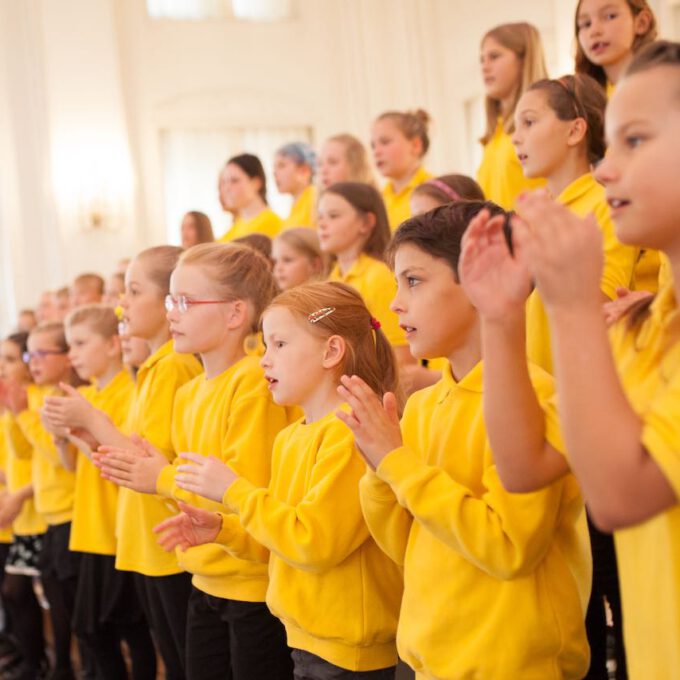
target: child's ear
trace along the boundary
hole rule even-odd
[[[109,339],[109,343],[108,354],[111,358],[120,358],[122,355],[122,349],[120,337],[119,335],[114,335]]]
[[[343,361],[346,351],[346,344],[344,338],[338,335],[333,335],[326,341],[326,345],[322,361],[322,366],[328,369],[337,367]]]
[[[586,120],[580,117],[571,121],[568,138],[567,142],[569,146],[576,146],[582,142],[586,136],[587,132],[587,125]]]
[[[423,141],[419,136],[415,136],[413,139],[409,140],[411,151],[415,157],[420,158],[423,156]]]
[[[645,8],[637,14],[634,19],[634,25],[635,35],[638,36],[645,35],[649,30],[651,26],[652,22],[652,17],[651,13],[649,9]]]
[[[249,310],[247,302],[244,300],[237,300],[228,308],[227,317],[227,329],[237,329],[249,324]]]
[[[366,212],[363,218],[363,234],[367,236],[371,234],[376,224],[376,215],[371,212]]]

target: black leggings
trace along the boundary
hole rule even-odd
[[[600,531],[593,525],[588,516],[588,522],[593,560],[593,580],[591,596],[586,617],[586,630],[591,651],[591,659],[589,671],[584,680],[607,680],[609,676],[606,668],[607,652],[607,639],[608,629],[606,620],[605,597],[612,612],[616,667],[616,680],[627,680],[627,670],[624,645],[620,593],[615,549],[612,536]]]
[[[37,671],[45,655],[45,645],[43,629],[43,613],[33,588],[33,577],[24,575],[6,573],[2,585],[2,599],[12,621],[12,630],[25,663],[29,670]]]
[[[130,652],[133,680],[154,680],[156,676],[156,658],[154,645],[146,621],[140,621],[139,623],[126,625],[118,624],[111,624],[102,627],[95,633],[83,635],[83,640],[96,660],[97,680],[122,680],[129,677],[120,644],[121,639],[126,642]]]

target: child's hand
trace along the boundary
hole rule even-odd
[[[1,506],[0,504],[0,528],[5,529],[10,527],[20,513],[23,506],[24,499],[19,493],[10,493],[4,496]]]
[[[50,418],[43,407],[40,411],[40,417],[41,423],[44,429],[56,438],[66,438],[68,434],[68,429],[57,425]]]
[[[166,520],[155,527],[153,531],[158,534],[158,543],[165,551],[170,551],[178,547],[183,551],[191,547],[213,542],[217,537],[221,528],[222,520],[219,514],[179,502],[180,514]]]
[[[602,235],[593,214],[582,219],[565,207],[558,204],[542,189],[519,197],[517,210],[521,218],[513,223],[513,239],[518,245],[539,290],[546,307],[573,307],[578,304],[599,305],[601,300],[600,283],[603,267],[603,254]]]
[[[603,305],[606,325],[610,326],[627,314],[629,309],[638,302],[653,297],[653,294],[647,291],[632,291],[626,288],[619,287],[616,291],[617,299],[607,302]]]
[[[389,452],[402,446],[403,441],[400,429],[396,397],[393,393],[385,393],[382,402],[369,386],[358,376],[342,376],[338,392],[353,410],[350,414],[340,410],[335,413],[354,433],[356,443],[366,461],[375,470],[382,460]]]
[[[513,244],[515,251],[515,258],[511,255],[504,233],[505,216],[501,215],[490,218],[488,211],[483,210],[471,220],[463,239],[459,267],[460,279],[467,296],[482,316],[492,320],[504,318],[508,313],[522,310],[532,287],[531,279],[527,267],[519,256],[517,245]]]
[[[55,426],[67,428],[80,427],[87,427],[89,417],[93,414],[94,408],[78,391],[71,386],[65,383],[61,383],[60,386],[67,396],[54,396],[46,397],[43,409],[46,415]]]
[[[178,486],[187,491],[192,492],[219,503],[223,501],[224,494],[238,477],[225,463],[213,456],[204,456],[194,453],[184,452],[179,454],[180,458],[193,462],[179,465],[175,480]]]
[[[168,459],[148,442],[140,437],[134,435],[130,438],[135,446],[133,450],[126,449],[110,446],[100,446],[97,452],[93,452],[93,463],[100,468],[102,477],[119,485],[143,493],[156,493],[156,486],[158,477],[162,469],[169,464]]]

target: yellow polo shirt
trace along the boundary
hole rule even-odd
[[[396,192],[392,181],[387,182],[382,190],[382,194],[386,209],[390,226],[393,232],[397,229],[401,223],[405,221],[411,217],[410,199],[414,189],[431,178],[432,174],[427,171],[423,167],[419,167],[407,184],[400,191]]]
[[[616,237],[614,224],[611,219],[609,206],[606,200],[604,187],[597,182],[590,172],[573,181],[560,195],[556,200],[581,217],[593,213],[603,234],[604,264],[601,286],[602,291],[610,300],[616,297],[616,287],[630,287],[639,249],[621,244]],[[534,290],[528,298],[526,307],[527,321],[527,351],[529,360],[552,374],[553,368],[550,335],[547,314],[538,290]]]
[[[219,240],[220,243],[227,243],[235,239],[240,238],[255,233],[263,234],[272,239],[276,237],[281,230],[282,220],[277,214],[267,206],[264,210],[254,217],[248,220],[237,218],[234,222],[231,227]]]
[[[352,287],[360,293],[371,315],[379,321],[388,341],[394,346],[403,346],[408,344],[406,339],[405,332],[400,328],[398,315],[390,309],[390,305],[397,292],[397,287],[393,273],[385,263],[366,254],[362,253],[346,273],[342,273],[337,262],[329,275],[328,280],[344,283]]]
[[[680,679],[680,503],[676,505],[635,526],[616,531],[615,535],[623,611],[623,621],[629,679],[633,680]],[[633,408],[643,420],[642,444],[661,470],[680,499],[680,341],[680,314],[673,287],[665,286],[652,304],[649,317],[634,331],[627,328],[628,319],[624,319],[611,329],[612,349],[623,388]]]
[[[290,228],[301,227],[316,228],[316,213],[317,191],[313,185],[309,185],[303,192],[294,203],[292,207],[289,215],[282,223],[280,227],[280,231]]]
[[[402,420],[403,446],[387,454],[374,473],[369,470],[360,485],[362,508],[370,531],[382,549],[403,567],[404,589],[397,638],[399,655],[423,678],[499,680],[522,679],[581,680],[589,665],[589,651],[584,622],[591,577],[591,558],[582,498],[575,478],[569,474],[536,493],[512,494],[505,490],[498,475],[483,421],[483,364],[479,363],[458,382],[448,367],[439,383],[414,393],[407,402]],[[554,391],[551,376],[531,365],[531,379],[545,414],[547,440],[562,451],[557,415],[551,402]]]
[[[499,118],[493,136],[484,147],[482,159],[477,172],[477,180],[484,193],[486,199],[495,203],[507,210],[514,209],[517,197],[523,192],[545,186],[545,179],[527,179],[524,175],[523,169],[517,155],[510,136],[504,129],[502,118]]]

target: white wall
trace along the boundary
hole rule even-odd
[[[33,305],[41,289],[62,285],[79,272],[90,268],[109,274],[118,258],[165,239],[161,152],[161,130],[227,128],[237,126],[310,126],[318,143],[332,133],[348,130],[366,141],[371,120],[384,109],[422,106],[433,115],[432,147],[427,164],[434,172],[474,170],[476,148],[465,112],[482,93],[477,67],[479,39],[487,28],[506,21],[527,20],[537,25],[544,37],[549,67],[554,75],[567,71],[572,63],[574,0],[329,0],[295,0],[296,18],[271,25],[226,21],[186,22],[154,21],[147,17],[144,0],[0,0],[0,193],[0,330],[8,330],[17,306]],[[87,229],[87,216],[98,204],[82,196],[106,193],[114,206],[107,228]],[[662,20],[672,21],[674,0],[655,0]]]

